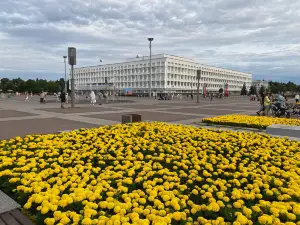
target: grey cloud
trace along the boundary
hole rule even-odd
[[[252,72],[255,77],[272,76],[280,80],[280,74],[300,81],[296,72],[299,68],[295,62],[300,56],[298,35],[300,30],[299,15],[300,1],[276,0],[263,1],[255,0],[123,0],[94,0],[90,1],[74,0],[65,1],[55,0],[0,0],[0,21],[1,39],[0,52],[6,52],[0,55],[0,61],[9,68],[21,71],[41,71],[41,68],[51,68],[53,74],[58,74],[61,69],[61,57],[70,45],[77,47],[80,66],[96,64],[101,57],[107,63],[121,61],[128,56],[149,55],[147,36],[154,36],[153,53],[167,53],[189,57],[195,56],[199,62],[244,71]],[[17,55],[17,48],[23,48],[27,54]],[[22,62],[26,56],[30,61],[26,64],[11,62],[13,57],[15,62]]]

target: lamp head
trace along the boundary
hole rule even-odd
[[[68,56],[63,56],[64,59],[68,58],[66,57]]]
[[[148,42],[149,40],[150,42],[154,40],[154,38],[148,38]]]

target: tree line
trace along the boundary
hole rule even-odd
[[[262,93],[269,92],[273,94],[283,93],[292,95],[296,93],[300,93],[300,85],[298,85],[292,82],[282,83],[284,82],[274,82],[270,81],[267,89],[263,86],[262,85],[258,91],[256,87],[256,86],[253,85],[247,90],[245,82],[241,90],[241,95],[261,95]]]
[[[61,79],[54,81],[49,81],[42,79],[30,79],[26,80],[26,81],[20,78],[13,79],[3,78],[0,81],[0,92],[18,92],[22,93],[26,92],[33,93],[39,93],[43,91],[51,93],[55,93],[60,92],[63,88],[64,90],[65,81],[62,77]]]
[[[44,79],[32,79],[24,80],[20,78],[13,79],[5,78],[0,79],[0,91],[3,92],[22,92],[20,93],[26,92],[39,93],[43,91],[51,93],[55,93],[59,92],[64,89],[65,81],[63,78],[55,81],[48,81]],[[300,86],[292,82],[285,83],[281,82],[269,82],[269,87],[266,91],[263,85],[258,91],[253,84],[247,91],[246,84],[244,84],[241,90],[241,95],[255,94],[256,95],[260,94],[264,92],[270,92],[274,94],[281,93],[289,93],[293,94],[296,93],[300,93]],[[69,90],[69,86],[67,89]]]

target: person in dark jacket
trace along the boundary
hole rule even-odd
[[[66,100],[66,95],[64,91],[65,90],[62,90],[60,96],[61,104],[61,108],[66,108],[64,107]]]
[[[261,106],[259,110],[259,111],[256,112],[258,116],[261,114],[262,111],[264,116],[265,107],[264,104],[265,94],[264,93],[262,94],[261,95],[259,101],[260,99],[260,104]]]

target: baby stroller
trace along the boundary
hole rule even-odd
[[[294,104],[296,105],[291,106],[291,112],[292,110],[291,114],[294,115],[300,116],[300,105],[298,104]]]
[[[291,109],[290,105],[286,104],[286,106],[285,107],[281,107],[280,103],[274,103],[276,104],[272,104],[272,111],[274,116],[277,117],[283,117],[283,116],[287,118],[290,118],[291,114]]]

